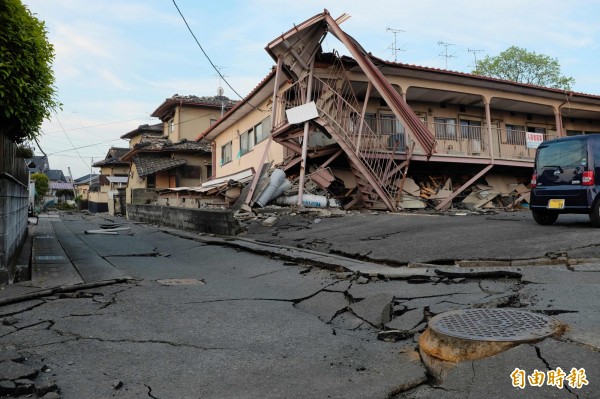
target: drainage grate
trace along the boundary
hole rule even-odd
[[[530,341],[540,339],[552,335],[555,331],[556,324],[553,319],[542,315],[520,310],[504,308],[494,308],[490,309],[465,309],[446,312],[435,316],[429,322],[429,327],[437,333],[468,340],[487,341]]]

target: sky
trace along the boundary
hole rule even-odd
[[[44,21],[56,54],[53,66],[58,99],[63,105],[43,124],[39,144],[33,143],[36,154],[41,155],[40,147],[48,155],[51,169],[62,169],[67,177],[69,166],[75,179],[100,169],[91,167],[91,163],[103,159],[111,146],[128,147],[128,143],[118,138],[142,124],[153,124],[161,122],[149,115],[166,99],[174,95],[214,96],[220,85],[231,100],[246,96],[269,72],[274,62],[264,49],[268,43],[297,24],[327,9],[334,18],[346,12],[352,17],[340,26],[373,55],[387,60],[470,73],[476,59],[496,55],[511,46],[517,46],[558,59],[564,75],[575,78],[574,91],[600,95],[600,24],[596,21],[600,11],[600,0],[578,0],[576,4],[557,0],[488,0],[480,2],[469,0],[444,1],[440,0],[312,0],[290,1],[274,0],[214,1],[174,0],[21,0],[38,18]],[[220,78],[189,32],[176,7],[176,3],[210,60],[218,67],[233,90]],[[323,44],[324,50],[347,53],[336,39],[329,34]]]

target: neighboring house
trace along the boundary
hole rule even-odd
[[[30,159],[27,160],[27,164],[29,171],[31,174],[38,173],[44,173],[45,170],[49,169],[49,164],[47,156],[43,155],[44,156],[35,156]]]
[[[99,187],[95,191],[93,186],[89,194],[88,209],[91,212],[108,212],[112,215],[125,213],[125,190],[127,185],[130,169],[129,162],[122,160],[122,157],[129,152],[129,148],[111,147],[108,151],[105,159],[94,163],[92,167],[99,167],[101,170],[99,178]]]
[[[121,139],[128,140],[129,142],[129,149],[131,150],[135,145],[139,143],[143,140],[148,137],[163,137],[164,125],[162,122],[157,124],[149,125],[148,124],[140,125],[135,129],[121,136]]]
[[[99,180],[100,174],[88,174],[74,180],[74,184],[78,195],[81,199],[81,201],[88,201],[88,197],[90,189],[91,184],[92,189],[97,187],[96,191],[99,191]],[[87,209],[87,207],[84,208]]]
[[[48,177],[49,183],[49,187],[48,191],[44,197],[44,201],[43,202],[44,206],[51,205],[54,203],[60,203],[69,200],[74,200],[73,183],[69,183],[62,170],[46,169],[43,173]]]
[[[181,96],[176,94],[172,97],[164,100],[151,115],[160,119],[162,123],[155,125],[142,125],[121,137],[130,141],[130,152],[122,159],[131,163],[131,172],[126,197],[126,203],[141,204],[153,202],[157,199],[156,189],[198,185],[212,176],[212,160],[210,144],[200,143],[194,141],[200,133],[214,123],[236,103],[224,96],[207,97],[189,96]]]
[[[235,105],[235,102],[224,96],[205,97],[189,96],[182,96],[175,94],[174,96],[163,101],[151,115],[160,119],[163,123],[163,136],[170,140],[173,144],[183,140],[194,141],[200,133],[216,122],[221,116]]]
[[[399,209],[397,199],[403,171],[410,165],[411,172],[424,174],[447,173],[472,177],[464,186],[453,188],[453,194],[437,206],[441,209],[470,184],[487,174],[501,172],[524,178],[531,175],[536,144],[540,141],[568,135],[600,133],[600,96],[572,92],[457,72],[384,61],[373,56],[343,31],[328,12],[313,17],[272,41],[265,48],[278,65],[245,99],[236,104],[226,115],[200,135],[197,140],[209,140],[213,143],[214,173],[218,178],[272,161],[287,172],[300,175],[301,182],[308,173],[330,174],[326,180],[342,180],[347,188],[354,188],[355,198],[348,206],[360,201],[367,208]],[[321,43],[328,32],[337,37],[351,57],[322,52]]]
[[[147,137],[144,140],[134,145],[133,149],[123,157],[124,161],[131,162],[131,170],[127,193],[127,203],[142,204],[154,201],[156,197],[156,189],[186,186],[197,186],[211,175],[211,159],[210,144],[184,140],[174,143],[165,138]]]

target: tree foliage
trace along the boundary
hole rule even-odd
[[[17,142],[27,139],[32,139],[38,135],[43,120],[49,117],[52,110],[60,106],[56,96],[55,80],[52,68],[52,62],[54,58],[54,49],[47,39],[47,33],[44,22],[39,20],[18,0],[0,0],[0,132]]]
[[[501,79],[541,86],[569,90],[576,81],[571,77],[561,76],[561,68],[557,59],[542,54],[538,54],[516,46],[512,46],[495,57],[487,56],[477,63],[476,69],[471,73]]]
[[[36,200],[43,197],[47,192],[49,188],[49,180],[47,176],[45,174],[41,173],[35,173],[30,176],[31,180],[33,180],[35,184],[36,194]]]

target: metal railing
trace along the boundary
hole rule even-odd
[[[433,132],[436,137],[436,152],[439,154],[464,156],[473,157],[490,157],[487,135],[487,130],[481,126],[461,125],[453,123],[433,123]]]
[[[536,150],[535,148],[527,148],[526,139],[527,131],[517,130],[513,130],[497,128],[493,128],[492,130],[494,141],[494,154],[497,158],[504,159],[510,159],[527,160],[534,161]],[[552,139],[554,136],[544,132],[544,140]]]

